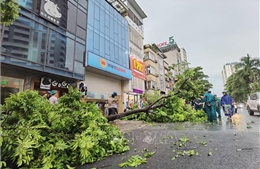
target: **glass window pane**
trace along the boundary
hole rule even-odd
[[[46,48],[46,40],[47,28],[24,17],[20,17],[9,27],[5,28],[4,36],[2,44],[2,51],[0,52],[10,55],[14,56],[19,58],[26,59],[33,62],[44,63],[45,51],[46,50],[41,50]]]
[[[76,31],[77,37],[81,37],[80,38],[85,40],[86,38],[86,31],[81,28],[78,26],[77,27],[77,33]]]
[[[76,13],[77,9],[73,4],[69,3],[68,4],[68,12],[67,19],[69,20],[66,22],[70,24],[67,24],[67,29],[73,33],[74,34],[75,34],[76,26],[76,18],[75,20],[76,16]]]
[[[74,72],[80,74],[84,74],[84,66],[82,62],[74,61]]]
[[[79,0],[79,4],[83,6],[83,7],[87,9],[87,4],[88,6],[87,1],[88,0]]]
[[[65,68],[71,71],[73,70],[73,64],[74,56],[74,52],[75,46],[74,48],[75,43],[72,39],[68,38],[67,37],[66,50],[66,57]]]
[[[77,24],[80,26],[84,29],[86,29],[87,21],[87,17],[85,13],[84,13],[80,10],[78,10],[77,20]]]
[[[85,46],[84,45],[77,42],[76,43],[76,47],[75,56],[75,60],[83,62],[84,54],[85,50]]]
[[[69,65],[66,65],[66,51],[67,44],[66,46],[67,41],[66,37],[54,31],[50,31],[49,35],[48,52],[46,63],[47,65],[52,67],[64,69],[69,70],[72,68],[66,67]]]
[[[32,10],[33,4],[33,0],[18,0],[18,4],[30,10]]]

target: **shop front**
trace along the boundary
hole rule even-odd
[[[69,86],[74,87],[76,87],[76,83],[74,82],[68,81],[64,78],[50,77],[45,77],[47,76],[43,77],[39,78],[41,79],[33,80],[32,83],[32,90],[38,90],[40,95],[44,95],[46,92],[54,90],[57,92],[56,95],[57,99],[58,98],[62,96],[67,93],[68,93],[68,88]]]
[[[126,97],[130,104],[131,103],[139,104],[141,100],[141,97],[144,92],[144,82],[146,77],[145,70],[145,66],[143,62],[132,56],[130,56],[130,65],[132,73],[132,78],[130,91],[125,92]]]
[[[9,94],[15,94],[24,90],[25,80],[26,79],[13,77],[0,76],[1,82],[1,104],[4,104],[4,100],[8,97],[11,95]]]

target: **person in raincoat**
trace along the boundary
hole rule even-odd
[[[226,91],[222,92],[223,96],[221,98],[221,104],[223,111],[226,117],[227,115],[229,119],[231,119],[233,115],[232,106],[232,98],[228,95]]]
[[[208,91],[209,95],[210,93],[212,98],[213,96],[213,99],[211,103],[210,102],[211,108],[212,119],[216,121],[217,119],[216,108],[216,104],[217,98],[210,92],[212,91]]]
[[[218,95],[215,95],[216,101],[216,111],[219,119],[220,117],[221,119],[221,100],[216,96]]]
[[[204,109],[208,117],[208,122],[213,122],[214,117],[212,109],[213,110],[212,106],[211,108],[212,104],[214,107],[213,101],[214,103],[214,95],[210,94],[212,93],[207,90],[205,90],[205,92],[204,96],[202,100],[203,103],[204,101]]]

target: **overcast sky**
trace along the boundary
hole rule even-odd
[[[212,92],[220,96],[223,89],[223,82],[221,73],[224,64],[238,61],[248,53],[253,57],[259,57],[259,0],[136,0],[136,1],[146,14],[147,18],[144,21],[144,43],[157,43],[168,41],[169,36],[174,36],[174,38],[180,48],[185,48],[190,66],[191,67],[202,66],[205,74],[209,75],[209,80],[213,85]]]

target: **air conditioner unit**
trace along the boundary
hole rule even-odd
[[[157,59],[155,59],[154,62],[157,63]]]
[[[159,74],[154,75],[157,77],[159,77]]]

